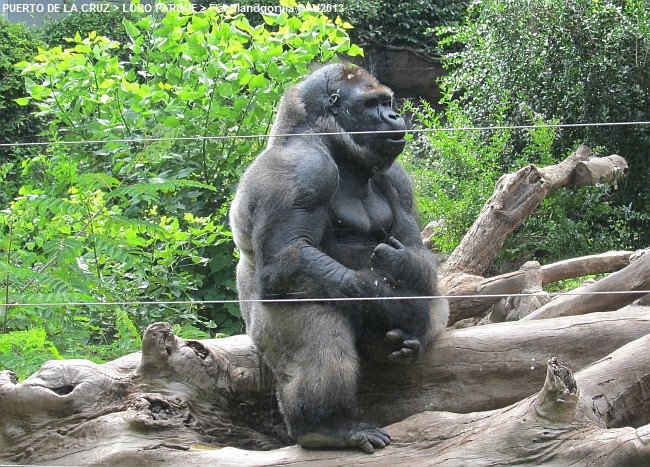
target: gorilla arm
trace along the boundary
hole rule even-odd
[[[307,154],[302,154],[286,177],[285,183],[293,187],[291,198],[282,203],[276,203],[272,208],[266,207],[263,219],[257,218],[262,227],[255,229],[252,239],[257,256],[257,282],[262,298],[348,298],[390,296],[393,291],[380,275],[367,268],[360,270],[349,269],[322,251],[321,245],[327,222],[328,206],[338,186],[338,171],[335,164],[326,154],[314,151]],[[277,194],[266,199],[280,199],[287,194],[280,192],[285,184],[276,179],[274,185]]]

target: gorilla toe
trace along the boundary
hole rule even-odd
[[[411,335],[400,329],[394,329],[386,332],[386,341],[400,346],[400,348],[390,353],[388,357],[390,361],[401,364],[410,364],[414,362],[419,355],[421,347],[421,342],[416,336]]]
[[[375,449],[380,449],[388,446],[391,442],[391,438],[389,433],[381,428],[362,423],[346,423],[341,426],[329,428],[316,428],[297,437],[298,443],[305,448],[354,448],[359,449],[367,453],[373,453]]]

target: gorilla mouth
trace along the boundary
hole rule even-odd
[[[405,132],[403,131],[401,132],[387,133],[382,135],[383,139],[385,139],[390,142],[399,143],[404,142]]]

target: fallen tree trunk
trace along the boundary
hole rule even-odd
[[[181,460],[189,466],[217,452],[181,452],[191,448],[235,446],[250,449],[272,449],[287,443],[272,394],[273,386],[270,375],[246,336],[204,341],[184,340],[173,335],[166,323],[151,325],[143,336],[143,351],[100,366],[84,360],[52,361],[21,384],[7,370],[0,374],[0,462],[69,465],[145,465],[153,459]],[[536,392],[545,378],[545,360],[554,355],[577,370],[650,332],[650,314],[644,306],[618,312],[517,323],[496,324],[442,333],[423,363],[411,369],[390,366],[366,368],[359,393],[363,418],[385,425],[424,411],[472,412],[500,409]],[[376,462],[385,454],[406,449],[412,441],[401,441],[398,428],[396,446],[376,455],[309,452],[296,447],[264,454],[223,448],[213,462],[270,465],[287,455],[287,460],[344,459],[346,463]],[[427,415],[431,431],[448,429],[439,422],[448,417],[463,421],[464,416],[441,413]],[[404,430],[423,430],[422,419],[405,421]]]
[[[625,160],[616,154],[605,158],[592,158],[592,150],[583,144],[565,160],[558,164],[541,168],[530,165],[514,173],[505,175],[499,180],[491,197],[486,203],[478,217],[459,245],[441,267],[441,289],[445,295],[460,296],[450,300],[450,324],[467,318],[481,316],[502,297],[469,299],[467,295],[503,295],[521,293],[521,276],[516,272],[494,278],[483,278],[508,236],[537,208],[550,192],[571,185],[582,186],[616,180],[627,175],[628,169]],[[570,277],[567,268],[560,273],[557,268],[566,268],[567,264],[557,265],[555,270],[549,270],[547,275],[558,274],[556,280],[619,270],[631,253],[612,254],[608,257],[593,258],[589,261],[583,261]]]

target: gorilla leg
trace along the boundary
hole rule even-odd
[[[355,337],[350,323],[340,310],[320,305],[291,305],[283,304],[281,309],[272,309],[275,341],[262,351],[277,380],[278,387],[277,394],[281,410],[289,429],[289,435],[302,446],[308,448],[331,447],[353,447],[372,453],[375,448],[382,448],[390,443],[390,436],[380,428],[350,421],[356,410],[356,393],[359,370],[359,359],[355,344]]]

